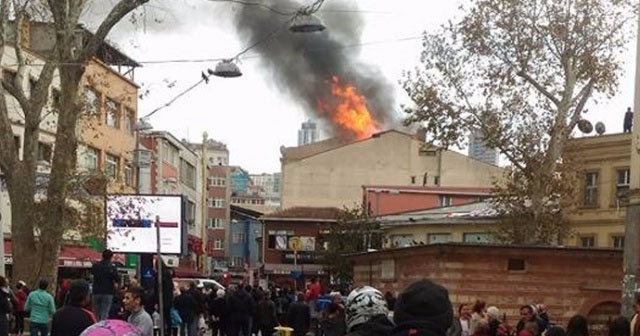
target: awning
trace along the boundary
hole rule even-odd
[[[86,246],[72,246],[68,245],[61,247],[59,255],[59,267],[86,268],[92,268],[92,263],[102,260],[102,253]],[[13,260],[12,255],[12,240],[5,240],[4,243],[5,264],[12,264]],[[113,262],[124,262],[124,256],[119,254],[114,254]]]
[[[325,274],[324,265],[312,264],[301,264],[297,265],[289,264],[279,264],[265,263],[263,270],[264,274],[284,274],[289,275],[292,271],[297,270],[302,272],[302,274],[309,275],[321,275]]]

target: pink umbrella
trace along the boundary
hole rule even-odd
[[[124,321],[120,320],[103,320],[92,325],[85,329],[80,336],[143,336],[141,332],[134,326]]]

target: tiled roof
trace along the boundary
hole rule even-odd
[[[263,220],[276,219],[308,219],[331,220],[338,220],[344,213],[344,211],[338,208],[332,207],[308,207],[301,206],[297,207],[292,207],[267,214],[262,217]]]

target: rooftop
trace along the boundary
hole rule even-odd
[[[344,211],[335,207],[308,207],[300,206],[298,207],[293,207],[277,211],[265,215],[260,219],[265,220],[319,220],[332,221],[336,221],[344,215]]]

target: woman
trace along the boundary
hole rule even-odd
[[[488,319],[486,313],[486,303],[482,300],[476,300],[476,301],[472,309],[470,324],[469,334],[472,335],[476,332],[476,328],[479,323],[486,324],[488,325]]]
[[[589,336],[588,323],[585,317],[581,315],[574,315],[569,321],[567,326],[566,333],[567,336]]]
[[[11,313],[11,296],[7,281],[5,277],[0,276],[0,336],[9,336],[9,323],[7,317],[7,315]]]

